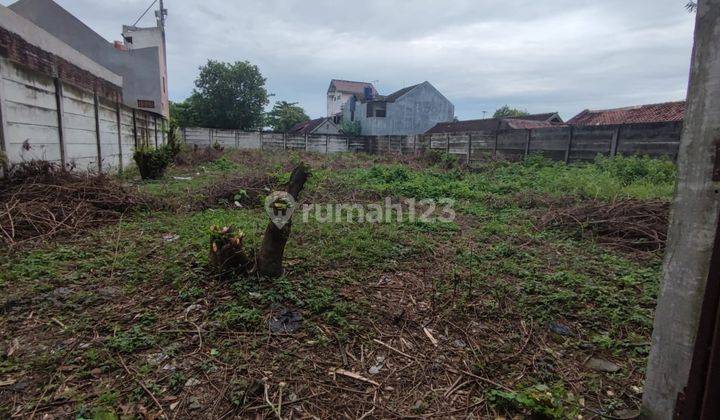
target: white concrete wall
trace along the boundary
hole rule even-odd
[[[50,78],[27,73],[17,66],[4,59],[0,59],[0,106],[6,154],[10,163],[27,160],[40,159],[56,162],[60,162],[61,156],[58,126],[58,117],[54,81]]]
[[[63,110],[64,140],[66,153],[65,158],[66,164],[82,170],[98,170],[97,136],[95,122],[94,98],[92,94],[69,86],[63,86]]]
[[[120,136],[118,136],[117,104],[98,98],[97,103],[97,126],[96,119],[95,98],[93,93],[62,83],[61,88],[61,114],[58,109],[55,82],[52,78],[27,69],[8,60],[0,58],[0,110],[3,145],[10,166],[32,160],[44,160],[61,163],[63,152],[65,165],[81,170],[98,170],[98,162],[102,162],[103,172],[113,172],[126,167],[133,164],[133,155],[136,145],[133,122],[133,110],[120,104]],[[155,114],[135,110],[138,143],[153,146],[166,144],[166,139],[161,118]],[[61,151],[59,115],[62,119],[63,147]],[[100,154],[98,156],[98,131]]]

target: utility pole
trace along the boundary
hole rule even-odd
[[[699,0],[698,5],[686,108],[678,158],[678,174],[676,190],[672,208],[659,297],[656,311],[643,400],[643,414],[646,419],[720,419],[720,300],[720,152],[720,45],[720,0]]]

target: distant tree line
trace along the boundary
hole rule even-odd
[[[287,131],[297,123],[305,121],[309,118],[303,109],[295,102],[277,101],[270,112],[265,113],[264,109],[269,103],[270,94],[266,91],[265,80],[258,67],[246,61],[231,63],[208,60],[207,64],[201,67],[192,93],[184,102],[170,102],[170,121],[172,126],[180,127],[197,126],[226,129],[257,130],[267,126],[276,131]]]

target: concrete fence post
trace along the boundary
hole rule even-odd
[[[348,137],[345,138],[346,142],[346,152],[350,152],[350,138]]]
[[[7,159],[1,159],[0,164],[0,179],[6,175],[9,168],[9,156],[7,156],[8,150],[7,150],[5,130],[6,126],[6,122],[5,118],[6,114],[4,106],[4,101],[5,93],[2,89],[2,84],[0,84],[0,154],[3,154]],[[4,66],[0,62],[0,75],[4,74]]]
[[[97,93],[94,93],[93,98],[94,111],[95,127],[95,132],[97,153],[97,157],[98,173],[102,172],[102,161],[101,138],[100,124],[99,103],[99,99]]]
[[[446,136],[446,153],[450,154],[450,135],[449,132]]]
[[[133,133],[133,135],[135,148],[137,149],[140,147],[138,143],[137,123],[136,118],[136,111],[133,107],[132,112]]]
[[[66,162],[65,138],[64,131],[64,115],[63,94],[63,90],[62,81],[57,77],[54,78],[55,93],[56,105],[57,109],[59,145],[61,165],[65,168]]]
[[[119,174],[123,174],[122,173],[124,167],[123,162],[122,135],[121,114],[121,106],[119,101],[116,101],[115,106],[115,112],[117,132],[118,149],[119,159]]]
[[[287,151],[287,135],[284,131],[282,134],[283,144],[283,150]]]
[[[306,132],[304,135],[304,149],[307,153],[308,149],[308,135]]]
[[[565,157],[564,160],[566,164],[569,163],[570,155],[571,153],[574,134],[574,127],[570,125],[569,132],[567,146],[565,153]]]
[[[720,311],[720,182],[720,102],[717,95],[720,87],[720,0],[697,1],[695,33],[685,114],[678,156],[677,185],[671,210],[659,297],[655,313],[654,326],[643,397],[643,417],[649,419],[720,419]]]
[[[472,150],[472,134],[468,132],[467,137],[467,157],[466,164],[469,166],[471,162]]]
[[[527,129],[526,135],[526,139],[524,153],[523,159],[527,159],[528,155],[529,155],[530,145],[532,134],[532,129]]]
[[[325,154],[329,154],[328,148],[329,144],[329,136],[327,135],[325,135]]]
[[[621,125],[619,125],[614,129],[612,137],[611,142],[610,156],[613,157],[617,155],[620,133],[621,129]]]
[[[154,114],[153,116],[154,128],[155,146],[157,149],[158,145],[158,135],[157,122],[157,118]]]
[[[497,155],[498,148],[499,136],[500,126],[501,122],[498,122],[498,126],[495,131],[494,142],[493,154],[493,158],[495,158]]]

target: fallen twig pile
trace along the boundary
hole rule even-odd
[[[123,213],[131,209],[149,208],[148,201],[143,197],[130,191],[105,175],[81,174],[65,170],[58,166],[45,162],[30,162],[12,173],[11,177],[0,184],[0,235],[6,244],[11,245],[22,242],[47,238],[62,234],[75,235],[91,228],[118,221]]]
[[[279,186],[276,179],[269,175],[238,175],[224,178],[217,181],[209,186],[204,197],[196,204],[199,209],[214,207],[220,205],[227,205],[234,206],[239,204],[244,207],[261,207],[263,204],[261,197],[267,195]]]
[[[669,209],[669,202],[661,200],[644,201],[633,199],[622,199],[610,203],[597,200],[584,201],[570,207],[561,208],[549,212],[542,218],[543,224],[547,226],[578,229],[582,233],[590,233],[598,242],[627,250],[654,251],[664,249],[667,237],[667,232]]]

